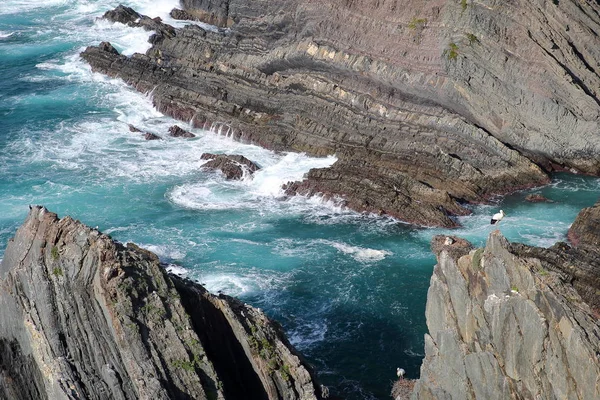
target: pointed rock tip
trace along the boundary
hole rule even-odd
[[[45,217],[43,216],[51,216],[49,217],[58,219],[57,214],[50,212],[46,207],[39,205],[30,205],[29,208],[29,213],[27,217],[27,219],[36,219],[40,221]]]
[[[486,250],[491,250],[499,247],[503,248],[507,248],[510,243],[503,235],[499,229],[497,229],[489,233],[488,239],[486,245]]]

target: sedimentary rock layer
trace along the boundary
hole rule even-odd
[[[157,256],[132,244],[125,246],[113,241],[107,236],[68,217],[62,219],[40,207],[34,207],[24,223],[7,247],[0,270],[0,399],[242,399],[319,399],[320,391],[313,380],[310,368],[288,343],[279,326],[258,310],[227,296],[214,296],[199,285],[166,273]]]
[[[419,379],[412,395],[412,399],[532,399],[536,398],[595,399],[600,398],[600,339],[598,279],[600,269],[599,254],[571,248],[564,244],[558,244],[547,250],[508,242],[498,230],[490,234],[485,248],[470,250],[470,246],[458,241],[445,246],[439,238],[434,247],[438,257],[428,294],[426,313],[429,333],[425,338],[425,355]]]
[[[305,183],[290,185],[289,193],[313,194],[319,192],[344,199],[346,204],[357,210],[389,214],[415,224],[456,226],[450,216],[465,214],[464,202],[483,202],[493,195],[548,182],[545,170],[568,169],[593,174],[600,174],[600,102],[598,98],[600,59],[600,5],[572,0],[550,1],[437,1],[396,0],[339,2],[299,0],[263,1],[233,0],[184,0],[182,4],[192,17],[228,28],[208,32],[192,24],[176,31],[159,26],[146,55],[123,56],[107,50],[107,45],[88,48],[82,55],[96,71],[120,77],[145,93],[151,91],[158,110],[203,128],[216,127],[238,139],[280,150],[305,151],[316,156],[335,153],[340,161],[329,171],[313,171]],[[140,17],[126,11],[106,17],[133,25]]]

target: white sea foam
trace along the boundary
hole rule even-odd
[[[8,32],[0,31],[0,39],[4,39],[9,37],[13,35],[16,32]]]
[[[325,240],[321,240],[322,243],[329,245],[336,249],[340,252],[349,255],[357,261],[364,263],[371,263],[383,260],[388,256],[393,254],[392,252],[385,250],[380,250],[349,245],[345,243],[333,241]]]
[[[301,324],[286,333],[291,343],[300,350],[305,350],[325,340],[326,335],[328,331],[328,321],[326,320],[312,319],[316,316],[313,315],[310,321]]]
[[[251,293],[258,289],[256,282],[249,278],[235,274],[209,274],[205,275],[201,275],[198,280],[203,286],[213,293],[223,292],[229,295],[237,297],[250,294]]]
[[[142,244],[141,244],[139,246],[148,250],[156,254],[160,259],[165,260],[180,260],[185,258],[186,252],[177,246],[169,245]]]
[[[0,9],[0,14],[12,14],[26,12],[31,11],[42,8],[47,8],[59,6],[68,4],[71,1],[67,0],[44,0],[43,2],[38,0],[4,0]]]
[[[176,275],[182,276],[186,276],[189,272],[187,269],[182,267],[175,264],[168,264],[166,268],[167,271]]]

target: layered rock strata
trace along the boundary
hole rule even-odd
[[[558,244],[548,249],[541,249],[508,242],[498,230],[490,234],[486,247],[472,250],[459,241],[444,245],[439,238],[434,247],[438,260],[432,277],[427,301],[426,314],[429,333],[425,337],[425,358],[411,399],[532,399],[536,398],[579,399],[600,399],[600,328],[598,308],[599,290],[596,281],[584,279],[578,269],[585,268],[585,277],[600,276],[600,254],[571,248],[564,244]]]
[[[112,240],[107,236],[68,217],[61,218],[41,207],[34,207],[23,225],[8,245],[0,270],[0,399],[241,399],[321,399],[310,368],[288,343],[280,327],[258,310],[227,296],[214,296],[199,285],[166,273],[157,256],[132,244],[125,246]]]
[[[485,202],[490,196],[547,182],[545,171],[564,169],[600,174],[600,102],[598,98],[600,54],[600,5],[575,1],[434,1],[398,0],[338,2],[334,1],[283,0],[276,2],[237,0],[183,0],[182,5],[193,18],[229,28],[221,31],[206,31],[193,24],[175,31],[174,36],[162,34],[152,38],[153,46],[145,55],[123,56],[92,46],[81,55],[97,71],[120,77],[143,92],[152,91],[155,106],[164,113],[205,128],[225,131],[235,138],[279,150],[304,151],[316,156],[335,153],[340,161],[329,170],[310,172],[307,182],[290,186],[289,193],[313,194],[318,192],[344,199],[351,208],[390,215],[420,225],[456,226],[451,216],[465,214],[464,202]],[[125,17],[108,17],[130,24]]]

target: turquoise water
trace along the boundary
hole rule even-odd
[[[238,296],[281,322],[291,340],[317,369],[321,380],[347,399],[387,399],[397,366],[405,368],[409,377],[417,377],[423,353],[424,315],[427,289],[435,260],[428,248],[432,235],[450,231],[438,229],[416,229],[385,218],[358,215],[317,199],[281,200],[280,184],[299,178],[311,168],[330,165],[336,158],[317,159],[298,154],[276,154],[254,146],[237,143],[215,133],[193,130],[199,136],[191,141],[167,137],[166,131],[175,122],[152,109],[150,98],[129,89],[122,82],[92,73],[77,55],[86,46],[108,39],[126,54],[146,51],[148,32],[94,20],[105,11],[118,5],[119,1],[52,1],[4,0],[0,6],[0,220],[0,258],[9,239],[26,216],[29,204],[42,204],[62,216],[68,214],[107,233],[122,242],[132,241],[153,251],[176,270],[202,282],[211,290]],[[600,182],[594,178],[560,174],[550,186],[498,199],[495,205],[474,207],[474,215],[460,219],[464,227],[451,232],[481,245],[491,229],[488,218],[501,207],[508,214],[500,228],[508,239],[547,247],[564,238],[570,224],[581,208],[592,205],[600,196]],[[200,171],[202,152],[240,153],[264,166],[252,181],[226,182],[219,175]],[[145,13],[165,18],[177,1],[136,0],[123,2]],[[127,129],[128,123],[163,136],[164,141],[147,141]],[[556,202],[548,204],[524,203],[524,195],[537,191]]]

